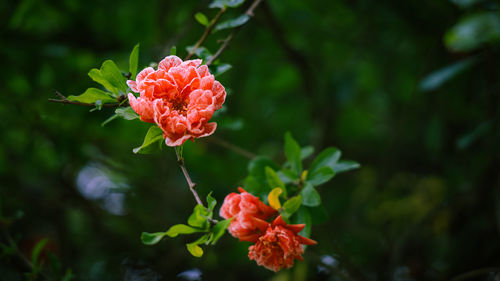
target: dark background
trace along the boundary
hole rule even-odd
[[[149,126],[139,121],[116,120],[101,128],[100,124],[113,113],[110,109],[89,113],[89,108],[47,102],[55,89],[66,95],[82,93],[86,88],[97,86],[86,73],[111,58],[124,70],[128,68],[128,55],[136,43],[141,43],[140,68],[162,59],[175,44],[180,57],[186,56],[185,47],[194,44],[204,30],[192,17],[199,10],[212,18],[217,10],[207,8],[209,1],[160,1],[0,0],[0,118],[0,188],[2,239],[0,258],[0,280],[25,280],[26,267],[7,245],[7,233],[29,260],[35,243],[48,237],[47,251],[42,252],[43,270],[48,279],[58,280],[70,268],[76,280],[180,280],[179,273],[198,267],[204,280],[448,280],[467,272],[473,272],[459,280],[494,280],[500,261],[500,205],[499,56],[500,21],[497,1],[463,0],[446,1],[426,0],[337,0],[333,1],[267,0],[255,12],[255,17],[242,28],[220,59],[234,67],[218,78],[230,92],[226,102],[227,110],[217,117],[219,127],[214,137],[185,145],[186,163],[203,197],[212,189],[219,202],[243,183],[248,159],[215,143],[216,138],[283,163],[283,134],[289,130],[301,145],[314,145],[317,153],[328,146],[340,147],[345,158],[361,162],[361,169],[339,175],[319,189],[330,217],[326,223],[313,225],[312,236],[320,245],[307,248],[304,260],[293,269],[275,274],[247,259],[247,245],[226,234],[216,246],[206,248],[204,258],[194,258],[183,247],[192,237],[168,239],[153,247],[140,244],[140,232],[164,231],[171,225],[184,222],[195,204],[170,149],[155,155],[134,155],[131,149],[140,145]],[[229,31],[221,31],[209,37],[206,45],[213,53]],[[223,20],[240,15],[250,5],[250,1],[224,15]]]

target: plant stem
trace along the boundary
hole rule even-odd
[[[224,7],[220,9],[218,13],[215,17],[206,28],[203,34],[189,53],[186,57],[185,60],[186,60],[190,59],[197,49],[202,45],[204,41],[213,29],[215,25],[226,10],[226,7]]]
[[[60,99],[48,99],[48,101],[53,102],[65,104],[70,104],[82,106],[96,107],[95,103],[86,103],[75,101],[68,100],[66,96],[63,95],[57,91],[55,91],[55,93],[58,97]],[[102,105],[103,107],[112,108],[124,107],[129,105],[128,102],[125,102],[126,97],[118,99],[117,98],[118,103],[106,103]]]
[[[174,148],[175,152],[176,152],[177,162],[182,171],[185,178],[192,193],[195,198],[196,202],[201,205],[204,206],[204,205],[195,189],[196,185],[191,179],[187,170],[185,166],[184,160],[182,156],[179,152],[179,149],[183,146],[179,146]]]
[[[244,25],[240,25],[242,26],[237,27],[224,39],[222,44],[215,54],[207,61],[206,65],[208,66],[212,64],[222,53],[228,46],[230,42],[234,37],[235,35]],[[250,6],[245,13],[250,18],[254,16],[254,11],[259,5],[263,0],[255,0]]]

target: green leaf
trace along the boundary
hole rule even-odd
[[[210,192],[207,196],[207,204],[208,208],[212,213],[214,209],[214,207],[215,207],[217,203],[216,199],[211,196],[212,192]]]
[[[328,181],[334,177],[335,173],[332,168],[328,167],[329,166],[325,166],[318,169],[317,169],[313,172],[309,172],[307,175],[307,182],[311,183],[312,185],[317,186],[322,184]]]
[[[225,21],[220,23],[216,25],[212,32],[213,33],[225,29],[234,28],[242,25],[246,23],[250,18],[248,15],[244,14],[236,18]]]
[[[166,232],[159,232],[153,233],[143,232],[141,235],[141,240],[143,244],[148,245],[153,245],[158,243],[166,234]]]
[[[333,170],[336,163],[337,163],[341,156],[341,151],[336,148],[332,147],[331,147],[324,150],[316,157],[311,165],[309,170],[308,172],[309,174],[317,172],[320,168],[325,167],[329,167]]]
[[[177,224],[169,228],[165,234],[166,235],[172,238],[174,238],[178,236],[180,234],[190,234],[200,232],[204,232],[205,230],[197,228],[182,224]]]
[[[200,228],[205,229],[208,227],[208,218],[210,214],[210,213],[203,205],[197,204],[199,205],[196,205],[193,211],[193,212],[188,219],[188,224],[191,226]]]
[[[249,174],[256,177],[256,178],[265,180],[266,179],[265,168],[269,167],[274,170],[278,170],[279,166],[274,162],[268,158],[263,156],[257,156],[249,162],[248,166],[248,170]]]
[[[140,44],[136,44],[132,51],[130,55],[129,62],[129,71],[131,74],[131,76],[130,76],[132,80],[135,80],[138,68],[139,50],[139,48]]]
[[[222,74],[226,72],[232,68],[232,65],[228,64],[221,64],[217,66],[214,73],[212,74],[216,77],[217,77]]]
[[[309,208],[303,206],[295,213],[297,214],[293,216],[293,218],[292,222],[295,224],[305,224],[305,228],[299,233],[302,236],[310,238],[312,219],[309,209]]]
[[[283,169],[277,172],[277,173],[280,178],[284,184],[287,184],[296,181],[300,180],[300,178],[296,173],[291,170],[287,169]]]
[[[143,144],[139,147],[133,149],[133,152],[137,154],[137,153],[146,154],[154,152],[158,150],[158,143],[163,141],[163,132],[158,126],[154,125],[149,128],[149,129],[144,139]]]
[[[34,266],[38,266],[38,260],[41,253],[44,247],[45,247],[49,240],[47,238],[41,239],[43,240],[38,241],[34,248],[33,247],[31,258],[32,263]]]
[[[462,8],[468,8],[474,5],[475,5],[485,1],[483,0],[452,0],[450,1],[457,5],[461,7]]]
[[[314,152],[314,147],[312,146],[306,146],[301,149],[301,159],[303,160],[307,158],[313,154]]]
[[[244,189],[248,192],[257,195],[262,195],[266,193],[269,189],[266,182],[263,183],[255,177],[251,175],[250,175],[245,178],[243,185]]]
[[[194,15],[194,16],[197,22],[204,26],[208,26],[209,25],[209,21],[205,15],[203,13],[199,12]]]
[[[245,0],[214,0],[209,6],[209,8],[221,8],[228,7],[235,8],[243,4]]]
[[[187,249],[192,255],[196,257],[201,257],[203,254],[203,249],[197,245],[207,242],[209,238],[210,234],[205,234],[197,240],[191,243],[186,244]]]
[[[72,95],[68,96],[68,100],[73,101],[75,101],[85,103],[96,103],[97,101],[101,101],[104,103],[110,103],[117,102],[117,100],[109,95],[110,94],[106,92],[96,88],[88,88],[84,93],[78,96],[74,96]]]
[[[126,79],[116,65],[112,60],[106,60],[102,65],[100,69],[92,69],[88,74],[93,80],[102,85],[116,97],[121,93],[125,94],[128,87],[126,83]]]
[[[335,164],[335,165],[333,168],[336,174],[337,173],[345,172],[351,170],[356,169],[360,167],[360,164],[354,161],[346,160],[345,161],[341,161]]]
[[[116,109],[115,112],[118,116],[126,120],[131,120],[138,119],[139,117],[139,115],[130,107],[122,107]]]
[[[206,62],[207,61],[212,57],[212,54],[207,48],[203,47],[199,47],[195,50],[194,54],[199,58]],[[190,54],[193,49],[193,46],[190,46],[186,48],[186,49]]]
[[[170,55],[176,55],[177,51],[177,50],[176,46],[172,46],[170,50]]]
[[[222,236],[223,235],[230,224],[232,220],[232,217],[231,219],[227,219],[222,221],[219,221],[212,229],[213,235],[211,240],[211,244],[213,245],[217,244],[216,243]]]
[[[316,190],[313,185],[307,182],[306,182],[300,193],[302,196],[302,203],[303,205],[312,207],[317,206],[321,204],[321,198],[319,194]]]
[[[500,18],[497,12],[480,12],[467,16],[462,19],[445,34],[444,39],[446,46],[453,51],[462,52],[466,52],[471,51],[487,43],[500,40]]]
[[[302,154],[301,149],[298,143],[293,139],[292,135],[288,132],[285,135],[285,153],[287,160],[291,165],[292,170],[297,174],[300,175],[302,171],[302,167],[301,156]]]
[[[419,89],[424,92],[431,91],[435,90],[442,86],[442,85],[473,65],[477,62],[477,58],[468,58],[455,63],[435,71],[426,76],[419,84]]]
[[[300,195],[296,195],[298,196],[295,196],[286,201],[283,205],[283,212],[282,214],[285,219],[288,218],[294,214],[300,207],[302,203],[302,196]]]
[[[285,199],[287,196],[287,194],[286,189],[284,184],[281,180],[277,173],[271,168],[270,167],[266,167],[265,170],[265,172],[267,180],[269,187],[271,190],[278,187],[279,188],[284,192],[282,194]]]

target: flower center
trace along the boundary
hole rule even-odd
[[[177,99],[171,101],[171,108],[174,110],[178,111],[180,114],[185,115],[186,115],[187,110],[187,106],[188,104],[186,100],[181,98],[177,98]]]

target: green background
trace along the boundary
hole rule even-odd
[[[110,58],[126,71],[130,52],[136,43],[141,43],[140,68],[162,59],[175,44],[178,56],[185,57],[185,47],[194,44],[204,30],[194,19],[195,12],[203,12],[211,19],[217,11],[208,7],[209,1],[160,1],[0,0],[0,133],[0,195],[4,244],[8,233],[28,259],[36,242],[48,237],[47,248],[54,254],[42,253],[45,273],[56,280],[70,267],[76,280],[185,280],[177,274],[198,267],[204,280],[449,280],[459,274],[500,265],[500,114],[499,53],[500,21],[497,1],[463,0],[406,0],[265,1],[236,36],[219,60],[234,67],[217,78],[228,90],[226,110],[216,117],[219,126],[213,138],[201,139],[184,147],[186,164],[203,197],[211,191],[220,204],[225,196],[240,186],[247,173],[248,159],[217,144],[217,138],[283,163],[283,134],[289,130],[302,146],[313,145],[317,152],[331,145],[342,149],[344,158],[359,161],[361,169],[339,175],[319,189],[329,216],[326,222],[312,225],[312,238],[320,243],[307,249],[304,260],[293,269],[275,274],[247,259],[247,243],[241,243],[227,234],[200,259],[192,257],[183,246],[193,237],[166,239],[156,246],[144,246],[139,239],[141,231],[161,231],[186,220],[195,204],[170,149],[154,155],[133,155],[132,149],[140,145],[149,125],[138,121],[116,120],[101,128],[100,124],[113,113],[108,109],[89,113],[89,108],[47,102],[55,89],[66,95],[77,95],[96,85],[86,73]],[[6,247],[0,253],[0,280],[25,280],[24,267]],[[227,29],[211,35],[204,46],[215,53],[219,40],[228,35]],[[461,280],[493,280],[495,268]],[[251,4],[248,0],[243,6],[228,11],[222,19],[237,17]],[[81,192],[92,178],[106,191]]]

